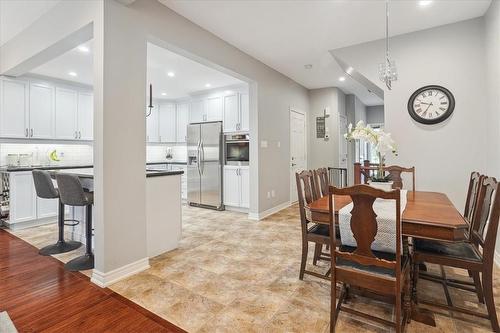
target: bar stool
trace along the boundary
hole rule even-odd
[[[66,205],[75,206],[86,206],[86,251],[84,255],[71,260],[65,264],[65,269],[71,271],[77,271],[90,269],[94,268],[94,256],[92,252],[92,215],[93,193],[88,192],[84,192],[80,179],[76,175],[66,174],[56,174],[56,178],[59,190],[61,202]]]
[[[64,204],[61,202],[58,190],[55,188],[51,178],[49,172],[42,170],[33,170],[32,173],[36,192],[38,197],[45,199],[58,199],[58,240],[56,244],[47,246],[39,250],[39,254],[45,256],[73,251],[81,246],[81,242],[75,241],[64,241],[64,229],[65,221],[64,217],[65,211]]]

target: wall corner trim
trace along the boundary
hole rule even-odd
[[[94,270],[91,278],[91,282],[97,285],[102,288],[105,288],[114,283],[125,278],[150,268],[149,258],[144,258],[139,260],[123,266],[106,273],[101,272],[95,269]]]

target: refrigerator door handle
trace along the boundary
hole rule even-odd
[[[201,166],[201,172],[202,176],[204,174],[205,160],[205,155],[203,142],[202,140],[200,144],[201,148],[201,156],[202,154],[201,163],[202,163]]]
[[[201,147],[201,140],[198,141],[197,152],[197,167],[199,175],[201,176],[200,162],[201,154],[200,145]]]

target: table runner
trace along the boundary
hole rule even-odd
[[[396,245],[396,218],[395,214],[396,208],[396,201],[387,199],[379,199],[374,200],[373,209],[376,215],[377,225],[377,233],[374,241],[372,244],[372,250],[393,253],[395,253]],[[357,245],[350,226],[351,218],[351,211],[354,207],[352,202],[339,211],[339,222],[341,242],[344,245],[356,247]],[[400,214],[402,215],[407,203],[407,190],[401,190],[400,195],[400,199],[401,209]]]

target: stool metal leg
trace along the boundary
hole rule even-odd
[[[47,246],[39,250],[39,254],[46,256],[56,254],[64,253],[78,249],[82,245],[81,242],[75,241],[64,241],[64,216],[65,212],[64,203],[63,205],[59,199],[58,216],[58,232],[59,234],[57,243],[52,245]]]
[[[65,269],[71,271],[76,271],[92,269],[94,268],[94,256],[92,252],[92,205],[87,205],[86,208],[86,253],[82,256],[76,258],[72,260],[65,264]]]

